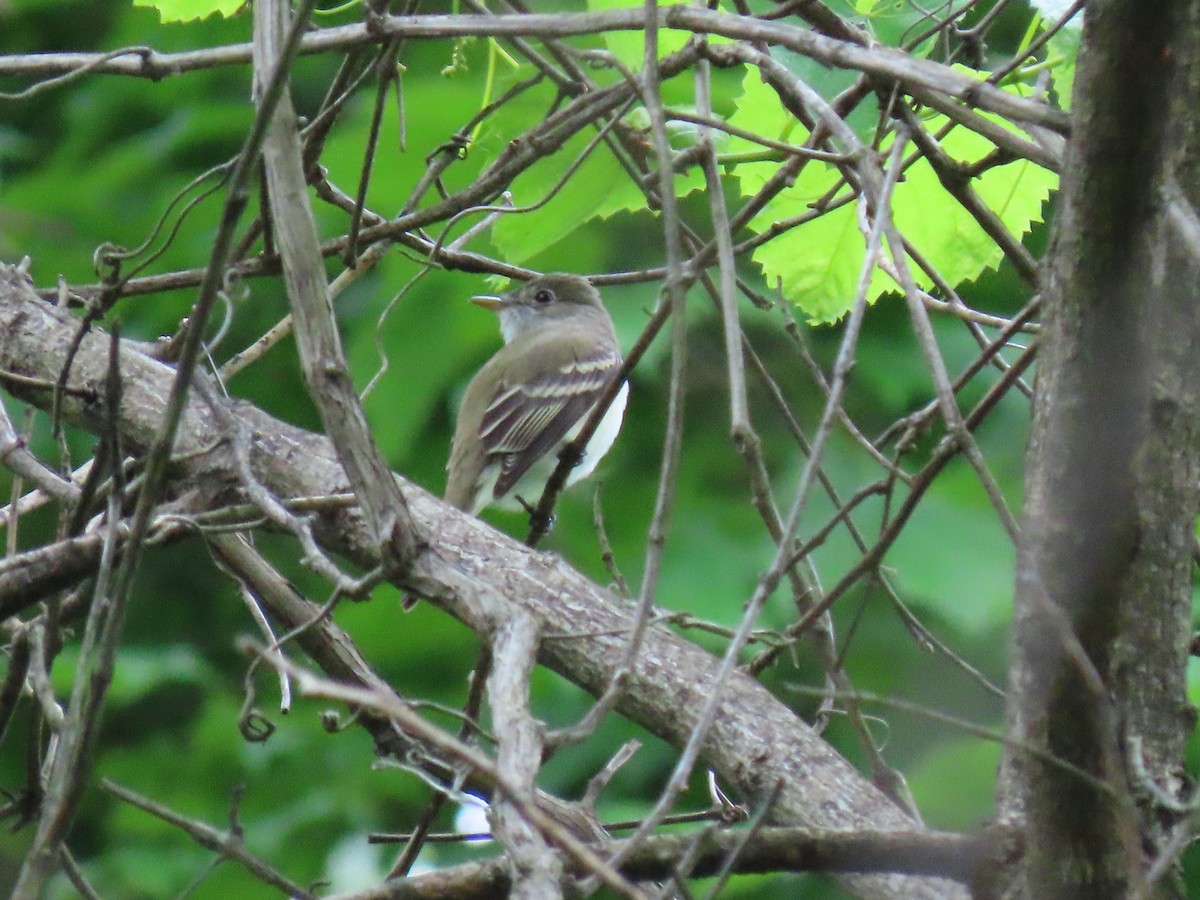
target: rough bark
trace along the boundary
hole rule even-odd
[[[543,636],[539,661],[594,693],[604,690],[621,658],[633,619],[629,608],[553,556],[538,553],[400,480],[417,528],[439,539],[396,584],[424,595],[481,633],[490,633],[515,599],[538,619]],[[704,747],[705,761],[754,805],[777,791],[771,818],[773,822],[843,830],[912,830],[917,825],[760,684],[739,673],[725,686],[717,720]],[[703,701],[714,689],[716,662],[708,653],[661,628],[649,628],[639,660],[616,707],[619,712],[674,745],[685,742]],[[49,408],[51,391],[29,380],[53,384],[80,323],[64,311],[39,301],[15,270],[0,268],[0,371],[21,377],[0,377],[0,384],[29,403]],[[230,402],[225,412],[251,433],[251,466],[256,477],[280,499],[348,490],[347,480],[328,439],[274,419],[248,403]],[[175,444],[177,484],[216,504],[242,499],[230,446],[209,407],[195,399],[186,409]],[[153,435],[173,373],[169,367],[128,348],[122,355],[123,401],[118,420],[126,448],[133,453],[145,447]],[[105,423],[102,386],[107,365],[108,337],[95,331],[81,339],[62,408],[66,421],[96,431]],[[343,507],[316,515],[313,526],[320,543],[365,567],[378,565],[378,551],[360,515]],[[845,875],[846,886],[863,897],[954,898],[966,895],[960,884],[942,879],[891,874]]]
[[[1198,15],[1195,3],[1178,0],[1148,6],[1136,0],[1094,0],[1087,8],[1061,196],[1043,279],[1044,323],[1027,470],[1025,513],[1016,584],[1016,648],[1010,674],[1010,732],[1099,778],[1108,789],[1010,750],[999,789],[1002,816],[1025,824],[1024,892],[1032,898],[1135,897],[1145,890],[1144,870],[1157,853],[1166,817],[1154,804],[1145,776],[1176,795],[1184,742],[1195,721],[1185,696],[1200,431],[1200,265],[1182,241],[1170,204],[1200,199],[1196,136]]]

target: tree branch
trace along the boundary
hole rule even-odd
[[[910,875],[937,876],[967,882],[992,847],[1008,836],[1004,833],[972,835],[926,832],[835,832],[796,828],[767,827],[759,830],[753,841],[741,844],[746,829],[716,830],[704,835],[689,875],[699,878],[710,877],[721,871],[734,851],[738,851],[731,870],[738,874],[819,871],[842,873],[903,872]],[[501,860],[462,864],[367,890],[335,895],[327,900],[419,900],[452,897],[456,900],[485,900],[506,895],[510,884],[509,867]],[[694,833],[650,836],[631,849],[620,870],[633,880],[666,880],[674,874],[679,860],[696,838]]]
[[[601,692],[612,676],[634,619],[626,606],[557,559],[535,553],[478,520],[451,509],[418,488],[399,481],[418,530],[440,538],[396,584],[427,597],[478,631],[487,632],[517,597],[538,620],[543,636],[538,660],[593,693]],[[761,685],[737,672],[724,686],[714,725],[702,749],[705,761],[753,803],[782,785],[771,818],[776,823],[839,829],[861,828],[909,829],[912,821]],[[658,626],[647,631],[642,652],[616,705],[619,712],[678,747],[686,742],[718,668],[709,654]],[[41,302],[16,270],[0,267],[0,383],[29,403],[48,409],[53,392],[30,377],[52,383],[76,331],[76,320],[63,310]],[[229,411],[253,434],[251,466],[257,478],[282,499],[346,489],[346,479],[328,440],[277,420],[245,402],[229,402]],[[178,477],[214,505],[240,499],[240,480],[223,432],[203,403],[193,401],[183,412],[176,444]],[[126,449],[142,453],[154,437],[172,375],[171,368],[130,349],[122,353],[123,401],[118,421]],[[107,336],[94,331],[81,341],[61,411],[68,422],[97,431],[104,423],[103,406],[88,398],[101,396],[107,361]],[[314,532],[323,545],[366,567],[378,565],[377,549],[357,511],[329,509],[314,516]],[[943,882],[896,875],[847,876],[850,888],[866,897],[952,898],[961,894]]]

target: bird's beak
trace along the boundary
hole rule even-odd
[[[497,312],[505,305],[505,297],[494,295],[475,295],[470,298],[473,303],[493,312]]]

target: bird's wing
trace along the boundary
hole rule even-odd
[[[487,454],[501,457],[501,470],[493,492],[496,499],[506,494],[539,458],[557,446],[577,422],[589,411],[620,367],[621,357],[611,349],[603,348],[590,355],[565,359],[558,365],[548,365],[536,378],[522,383],[507,385],[498,390],[487,407],[480,426],[480,437]]]

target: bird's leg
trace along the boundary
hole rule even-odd
[[[546,535],[550,533],[556,517],[552,514],[547,517],[540,515],[535,505],[532,505],[519,495],[515,495],[515,499],[529,515],[530,519],[530,530]]]

